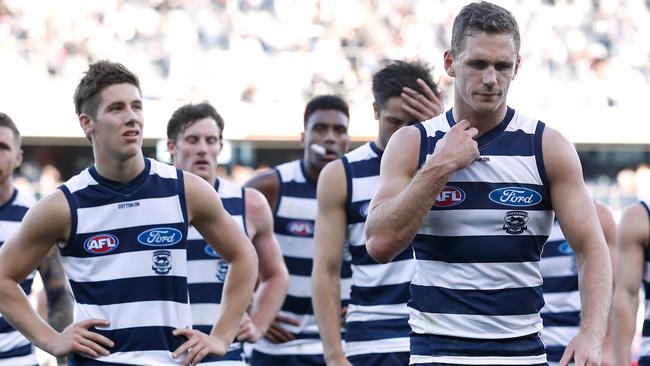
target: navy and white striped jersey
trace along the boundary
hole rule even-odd
[[[409,352],[409,312],[406,304],[409,299],[409,285],[414,273],[415,262],[411,245],[387,264],[379,264],[370,257],[366,249],[365,226],[370,200],[379,187],[379,173],[382,153],[372,141],[344,155],[342,159],[347,181],[347,237],[346,246],[350,253],[352,265],[352,282],[350,302],[348,307],[346,323],[346,356],[352,356],[361,354],[380,353]]]
[[[453,173],[429,212],[412,243],[416,259],[416,272],[411,285],[410,324],[413,331],[411,338],[411,364],[432,363],[499,365],[526,365],[547,363],[544,346],[538,334],[543,327],[539,313],[544,304],[540,268],[541,250],[550,233],[554,214],[551,206],[548,182],[543,163],[541,142],[544,124],[508,108],[504,121],[478,139],[480,157],[467,167]],[[420,167],[434,150],[436,144],[454,124],[452,109],[446,113],[417,125],[422,135],[419,162]]]
[[[639,366],[650,366],[650,245],[645,248],[644,254],[645,258],[644,260],[643,282],[645,301],[645,308],[644,321],[642,331],[642,336],[638,362]],[[641,200],[641,203],[645,208],[650,220],[650,207],[647,202]]]
[[[73,364],[178,365],[180,360],[172,358],[172,352],[184,342],[184,338],[171,335],[174,328],[190,328],[192,323],[188,294],[186,242],[188,223],[182,170],[145,158],[145,170],[130,182],[122,185],[100,176],[94,167],[85,170],[61,186],[71,210],[72,226],[69,241],[61,250],[62,262],[75,298],[75,322],[91,318],[107,319],[110,323],[109,327],[93,329],[115,342],[110,355],[92,360],[79,355],[73,355]]]
[[[187,243],[188,249],[188,273],[189,293],[192,315],[193,327],[207,334],[210,333],[219,313],[223,287],[229,267],[228,263],[207,243],[194,227],[189,226]],[[219,194],[225,209],[239,225],[242,230],[246,233],[245,214],[245,203],[244,188],[226,180],[216,179],[215,188]],[[200,365],[209,365],[213,364],[221,366],[232,365],[244,365],[242,357],[243,350],[241,342],[234,342],[224,357],[206,357]]]
[[[14,329],[0,314],[0,365],[14,366],[33,365],[38,364],[32,344],[19,332]],[[12,235],[16,232],[24,216],[28,210],[35,202],[34,198],[15,189],[10,199],[0,207],[0,247]],[[20,285],[25,293],[29,295],[31,291],[34,273],[31,273]]]
[[[289,274],[287,295],[280,311],[280,315],[299,320],[300,326],[285,325],[285,329],[295,335],[296,340],[280,344],[273,344],[263,338],[255,344],[255,351],[271,355],[323,355],[323,350],[312,306],[311,276],[314,252],[314,222],[317,214],[316,183],[309,179],[304,169],[302,159],[278,165],[275,170],[280,180],[280,193],[274,217],[274,231],[282,252]],[[348,303],[351,281],[349,254],[342,268],[341,279],[341,296],[344,304]]]
[[[546,347],[548,361],[555,364],[559,363],[567,345],[579,332],[581,305],[579,290],[577,260],[575,254],[561,231],[558,221],[555,220],[548,240],[543,249],[541,263],[541,271],[544,283],[543,288],[545,304],[541,312],[544,328],[541,333]]]

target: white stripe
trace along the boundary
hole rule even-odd
[[[173,359],[171,351],[135,351],[133,352],[120,352],[112,353],[108,356],[103,357],[99,357],[93,360],[110,363],[118,363],[132,365],[149,365],[164,366],[179,365],[185,358],[186,354],[181,355],[178,359]]]
[[[89,186],[99,184],[92,177],[87,168],[77,175],[73,177],[64,184],[68,189],[71,193],[75,193],[77,191],[84,189]]]
[[[506,233],[503,227],[505,223],[504,219],[509,211],[518,211],[522,210],[521,208],[511,207],[510,208],[501,210],[477,209],[451,210],[435,210],[429,211],[423,221],[423,224],[418,231],[418,234],[434,235],[441,236],[502,236]],[[529,235],[548,235],[553,218],[553,211],[542,211],[534,210],[532,211],[526,211],[528,215],[527,229],[520,235],[524,236]],[[453,222],[457,223],[468,222],[472,225],[450,225],[446,226],[440,225],[440,222]]]
[[[78,221],[77,233],[105,232],[116,229],[152,225],[159,225],[161,226],[165,224],[184,222],[183,215],[178,195],[168,197],[154,198],[137,200],[141,205],[125,210],[118,210],[118,203],[114,203],[106,205],[86,208],[81,208],[77,209]]]
[[[540,268],[543,278],[561,277],[576,276],[577,274],[574,270],[575,266],[574,265],[575,257],[569,255],[565,256],[543,257],[541,261]]]
[[[3,230],[0,230],[0,242],[5,242],[17,231],[20,226],[21,222],[17,221],[10,221],[0,220],[0,226]]]
[[[342,278],[340,281],[340,296],[341,300],[349,300],[351,295],[351,291],[352,283],[353,283],[352,278]]]
[[[350,163],[358,162],[360,161],[369,160],[377,157],[377,155],[371,147],[369,142],[345,154],[346,157]]]
[[[314,253],[314,243],[313,238],[297,237],[291,236],[275,233],[276,238],[281,248],[282,253],[284,256],[291,257],[306,259],[313,259]]]
[[[276,166],[276,169],[280,172],[281,180],[284,183],[294,181],[298,183],[302,183],[306,182],[306,178],[304,176],[301,168],[301,164],[300,160],[295,160]]]
[[[509,315],[497,316],[454,314],[430,313],[421,312],[409,307],[410,316],[409,323],[413,332],[420,334],[443,334],[447,336],[466,338],[494,339],[513,338],[539,332],[542,328],[542,322],[539,314]]]
[[[564,241],[565,237],[563,233],[559,224],[555,220],[552,226],[551,233],[548,239],[547,238],[547,242],[558,241]]]
[[[409,337],[402,337],[400,338],[392,338],[369,341],[349,342],[345,342],[345,355],[349,357],[357,355],[366,354],[392,353],[401,352],[409,352],[410,346],[410,341]]]
[[[110,320],[111,324],[105,328],[100,328],[109,330],[130,328],[152,326],[161,326],[179,328],[191,328],[191,318],[190,309],[188,304],[169,301],[144,301],[127,303],[104,305],[75,304],[74,315],[75,322],[81,321],[92,318],[105,319]]]
[[[218,192],[221,198],[242,198],[242,187],[227,180],[223,179],[219,179],[219,187]]]
[[[202,325],[213,326],[217,319],[220,309],[220,304],[193,303],[189,306],[191,306],[192,317],[192,321],[194,325]]]
[[[528,134],[534,134],[536,129],[538,120],[528,116],[521,114],[517,110],[512,118],[505,131],[513,131],[520,130]]]
[[[36,200],[34,196],[17,189],[17,195],[13,203],[11,203],[15,206],[20,206],[28,208],[32,207],[36,202]]]
[[[433,363],[445,363],[463,365],[530,365],[547,363],[546,354],[537,356],[524,356],[500,357],[496,356],[476,357],[466,356],[468,357],[458,356],[438,356],[436,357],[430,356],[410,355],[410,364]]]
[[[300,339],[279,344],[274,344],[263,338],[254,344],[254,349],[259,352],[272,355],[319,355],[323,354],[323,350],[322,343],[317,339]]]
[[[306,276],[289,275],[289,284],[287,294],[296,297],[300,297],[307,298],[311,297],[312,292],[311,287],[311,278]]]
[[[564,312],[581,311],[581,303],[579,291],[569,291],[571,292],[547,293],[549,292],[544,293],[545,306],[541,310],[542,313],[557,313]]]
[[[242,361],[217,361],[213,362],[200,362],[199,365],[202,366],[247,366],[247,363],[246,363]]]
[[[4,333],[0,333],[0,352],[8,351],[25,345],[30,343],[19,331],[15,330],[10,332]]]
[[[167,164],[162,163],[152,159],[149,159],[151,163],[151,166],[149,174],[152,175],[157,175],[161,177],[161,178],[174,179],[178,178],[177,171],[175,167]]]
[[[391,262],[384,264],[352,265],[354,284],[357,286],[368,287],[372,287],[397,284],[410,283],[415,272],[414,260],[402,260],[404,261]]]
[[[416,272],[412,284],[422,286],[434,286],[460,290],[490,290],[516,288],[542,286],[542,278],[539,272],[539,262],[514,262],[492,263],[451,263],[436,261],[416,260]]]
[[[544,327],[541,333],[542,338],[546,346],[562,346],[566,347],[571,340],[577,335],[580,329],[579,327]]]
[[[0,366],[12,366],[33,365],[37,365],[38,361],[34,352],[31,354],[19,357],[16,357],[8,359],[0,359]]]
[[[503,183],[516,182],[520,184],[530,184],[541,185],[542,181],[537,168],[535,156],[503,156],[481,155],[483,157],[489,158],[489,162],[485,163],[474,163],[463,169],[452,173],[448,181],[452,186],[454,182],[472,182]]]
[[[409,310],[406,304],[402,302],[402,304],[379,305],[367,306],[363,306],[354,304],[350,304],[347,311],[346,322],[353,322],[376,321],[397,319],[409,317]]]
[[[352,202],[362,201],[371,199],[374,195],[379,186],[379,176],[369,176],[371,177],[355,178],[352,179]]]
[[[188,284],[205,283],[211,283],[215,284],[224,283],[217,278],[216,274],[219,268],[218,260],[214,259],[205,259],[201,260],[194,260],[188,261],[187,272]]]
[[[650,337],[642,337],[640,344],[640,348],[639,355],[644,356],[650,355]]]
[[[188,230],[187,240],[205,240],[195,227],[189,225]],[[238,224],[239,228],[243,230],[244,227],[243,222],[243,218],[240,214],[236,216],[231,216],[236,222]]]
[[[68,279],[78,282],[93,282],[138,277],[144,277],[156,275],[152,269],[153,257],[153,253],[159,248],[155,249],[143,251],[83,258],[63,256],[61,258]],[[171,269],[167,276],[179,276],[186,277],[187,271],[186,249],[171,249]],[[166,249],[162,247],[158,249]]]
[[[446,117],[446,113],[441,113],[440,115],[426,121],[422,123],[428,135],[431,136],[435,136],[436,131],[446,132],[450,129],[449,122]]]
[[[303,198],[287,196],[282,196],[280,202],[276,215],[277,216],[289,219],[304,220],[313,219],[316,217],[317,209],[316,200],[312,198]]]
[[[351,246],[366,246],[365,227],[365,222],[358,223],[347,225],[348,231],[347,240],[347,244]]]

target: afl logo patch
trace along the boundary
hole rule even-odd
[[[180,242],[182,238],[182,233],[178,230],[174,228],[166,227],[162,227],[160,228],[153,228],[145,231],[139,234],[137,238],[138,242],[144,245],[158,247],[171,246]]]
[[[313,223],[309,221],[300,220],[298,221],[292,221],[287,224],[287,228],[288,232],[296,236],[304,236],[304,237],[313,235],[314,227]]]
[[[457,187],[446,185],[442,190],[434,202],[434,206],[439,207],[450,207],[455,206],[461,203],[465,200],[466,196],[464,191]]]
[[[117,237],[111,234],[104,233],[102,234],[95,235],[86,239],[83,246],[86,251],[93,254],[104,254],[109,253],[115,250],[119,246],[119,241]]]
[[[491,201],[500,205],[509,206],[523,207],[536,205],[542,201],[542,197],[541,194],[534,190],[522,187],[506,187],[493,190],[488,196]]]

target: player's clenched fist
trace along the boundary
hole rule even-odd
[[[478,144],[475,139],[478,133],[477,129],[470,126],[469,120],[462,120],[452,127],[445,135],[442,139],[438,141],[433,154],[429,156],[425,165],[432,164],[431,161],[435,161],[435,165],[442,165],[449,169],[449,174],[464,168],[471,164],[479,155]]]

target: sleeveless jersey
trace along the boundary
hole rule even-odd
[[[188,233],[188,272],[189,296],[192,313],[193,327],[209,335],[218,316],[224,282],[228,271],[229,265],[202,237],[194,227],[190,225]],[[246,233],[244,188],[226,180],[216,179],[215,188],[219,194],[225,209],[235,220],[241,229]],[[234,342],[223,357],[207,357],[199,364],[204,365],[218,364],[220,366],[233,365],[243,365],[242,354],[243,350],[241,342]]]
[[[19,332],[14,329],[0,314],[0,365],[13,366],[34,365],[38,364],[32,344]],[[14,233],[16,232],[23,218],[27,211],[35,202],[34,198],[14,189],[11,198],[0,207],[0,247]],[[31,289],[34,276],[32,272],[20,285],[25,293],[29,296]]]
[[[63,264],[75,298],[75,322],[91,318],[107,319],[110,323],[109,327],[93,329],[115,342],[110,355],[92,360],[76,354],[72,357],[71,364],[88,364],[177,365],[181,361],[172,358],[172,352],[184,342],[184,338],[171,335],[174,328],[191,328],[191,316],[188,298],[186,241],[188,222],[182,170],[145,158],[145,170],[128,184],[120,184],[101,177],[94,167],[85,170],[61,186],[71,210],[72,226],[69,241],[61,251]]]
[[[642,332],[641,344],[639,354],[639,366],[650,366],[650,245],[645,248],[644,255],[645,267],[643,273],[643,284],[645,300],[645,311]],[[641,200],[641,203],[647,211],[650,219],[650,208],[647,202]]]
[[[576,256],[564,236],[557,220],[555,220],[548,240],[543,249],[541,263],[541,271],[543,278],[543,288],[545,305],[541,312],[544,328],[541,333],[546,347],[548,362],[559,363],[566,347],[572,338],[579,333],[581,305],[578,283],[578,273]]]
[[[311,276],[314,252],[314,222],[317,214],[316,183],[309,179],[304,169],[302,160],[296,160],[279,165],[274,169],[280,180],[280,191],[274,219],[274,231],[289,273],[288,289],[286,298],[280,311],[280,315],[299,320],[300,326],[284,325],[286,330],[294,334],[295,340],[281,344],[274,344],[265,339],[258,341],[254,347],[256,352],[272,355],[323,355],[323,350],[312,306]],[[346,306],[349,299],[351,281],[350,264],[348,254],[341,272],[341,300]]]
[[[361,354],[378,353],[409,352],[409,336],[410,328],[408,324],[409,312],[406,304],[409,299],[409,285],[413,276],[415,263],[411,245],[389,263],[381,265],[370,257],[366,249],[365,226],[370,200],[379,187],[379,173],[382,152],[372,141],[344,155],[342,159],[347,181],[347,235],[346,246],[351,255],[352,281],[350,303],[348,307],[346,323],[346,356],[352,356]]]
[[[541,143],[544,124],[508,108],[504,121],[478,139],[480,157],[467,167],[452,174],[425,218],[412,243],[416,259],[416,271],[410,288],[411,364],[432,363],[499,365],[526,365],[547,363],[544,348],[538,334],[543,326],[539,313],[544,304],[540,268],[541,250],[550,233],[554,214],[551,206],[548,182],[544,168]],[[452,109],[445,114],[415,126],[421,131],[419,166],[433,153],[436,144],[454,124]]]

